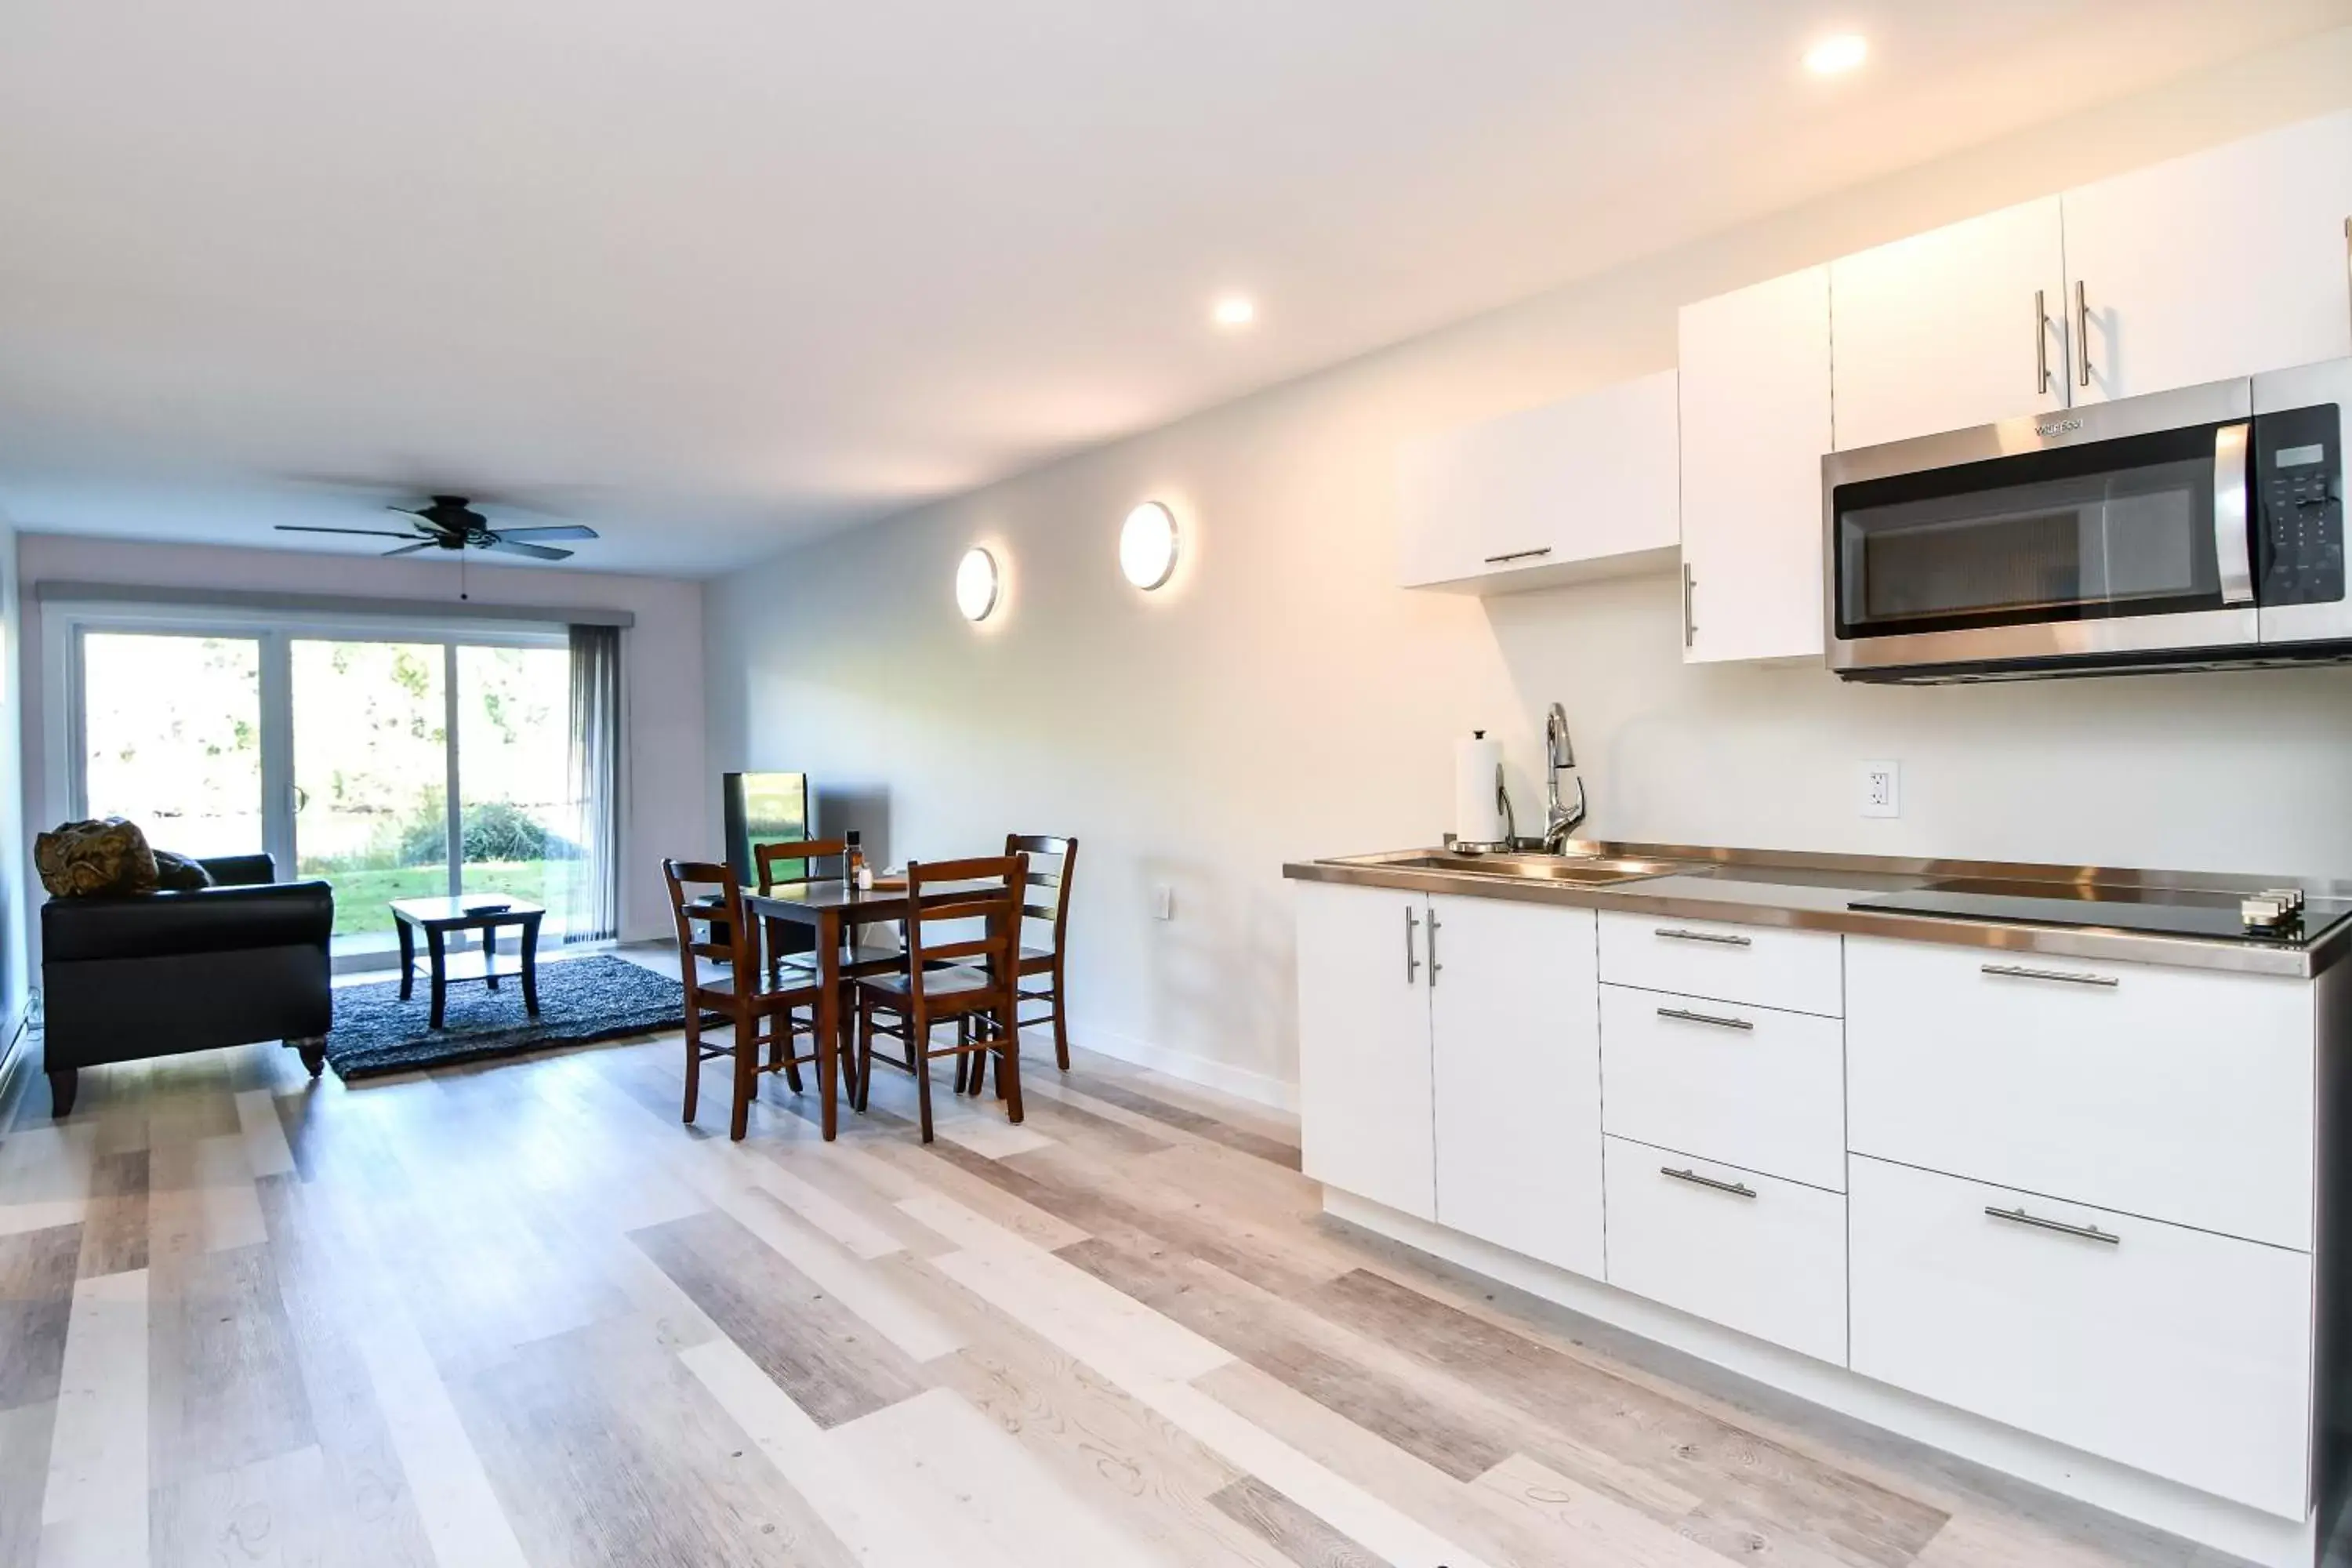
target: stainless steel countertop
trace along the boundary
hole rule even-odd
[[[1426,848],[1288,863],[1283,874],[1299,879],[1613,910],[1654,916],[1819,931],[2098,960],[2152,963],[2300,978],[2315,976],[2352,952],[2352,926],[2341,927],[2308,948],[2265,946],[2095,926],[2060,927],[1853,910],[1852,900],[1939,884],[2036,897],[2083,898],[2100,889],[2128,896],[2160,889],[2227,896],[2294,883],[2318,896],[2352,897],[2352,887],[2289,877],[2254,878],[2193,873],[1580,841],[1569,846],[1573,859],[1610,858],[1663,863],[1658,873],[1607,883],[1558,880],[1494,869],[1460,869],[1408,864],[1448,854]]]

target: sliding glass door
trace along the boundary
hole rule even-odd
[[[516,629],[497,637],[278,628],[154,631],[80,625],[71,634],[68,699],[75,768],[66,786],[78,814],[124,816],[142,825],[155,847],[200,857],[268,850],[290,874],[325,879],[335,887],[337,955],[360,964],[393,952],[392,899],[466,893],[528,900],[546,905],[541,942],[609,932],[611,811],[608,787],[594,784],[576,736],[573,657],[562,629]]]
[[[295,867],[298,876],[328,879],[336,889],[336,935],[389,946],[394,939],[387,905],[392,899],[448,894],[451,889],[447,811],[449,763],[446,648],[436,644],[298,638],[290,640]]]
[[[198,858],[259,851],[263,846],[261,645],[258,638],[128,633],[91,633],[82,642],[83,816],[121,816],[141,823],[154,847]]]

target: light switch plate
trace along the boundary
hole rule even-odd
[[[1152,915],[1158,921],[1168,921],[1172,919],[1173,911],[1172,889],[1170,885],[1159,884],[1152,888]]]
[[[1865,817],[1893,818],[1900,816],[1900,784],[1899,763],[1889,761],[1864,761],[1860,770],[1859,813]]]

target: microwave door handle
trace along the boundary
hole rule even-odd
[[[2221,426],[2215,437],[2213,524],[2221,602],[2226,606],[2252,605],[2255,599],[2251,561],[2247,476],[2249,424],[2241,422]]]

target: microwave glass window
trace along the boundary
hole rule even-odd
[[[2061,619],[2171,613],[2219,605],[2220,571],[2213,538],[2214,468],[2210,429],[2159,442],[2136,438],[1840,488],[1837,493],[1837,616],[1842,636],[1880,636]]]

